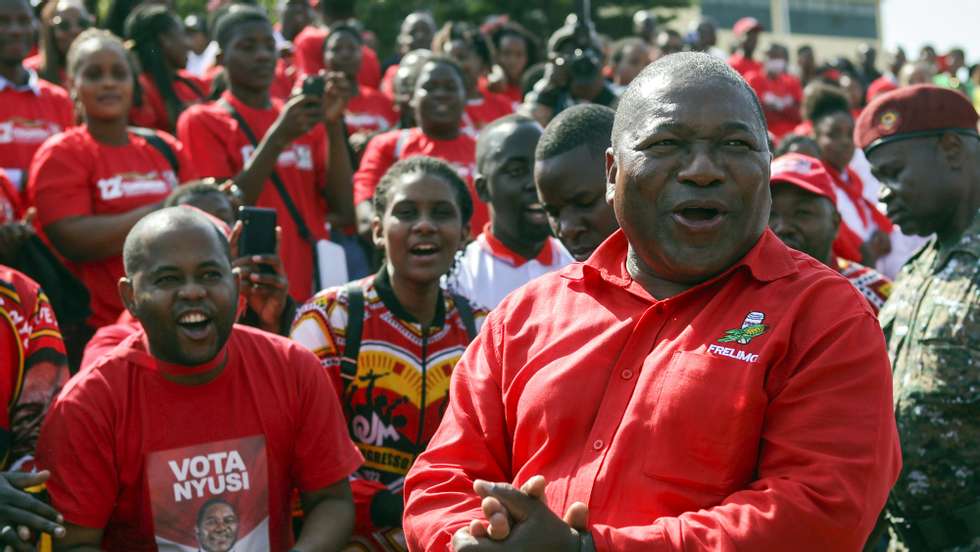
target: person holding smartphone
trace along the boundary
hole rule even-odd
[[[290,295],[297,301],[304,301],[313,294],[315,242],[328,238],[327,222],[338,228],[354,223],[351,190],[351,166],[345,141],[343,118],[350,87],[345,75],[337,73],[313,76],[305,81],[301,92],[284,103],[270,96],[277,58],[273,28],[264,12],[249,6],[235,5],[216,21],[214,35],[221,51],[220,58],[228,81],[228,89],[219,100],[210,104],[194,106],[184,112],[178,122],[178,136],[183,138],[189,151],[195,152],[194,162],[200,175],[222,179],[230,177],[241,191],[244,204],[275,209],[282,229],[281,255],[290,284]]]

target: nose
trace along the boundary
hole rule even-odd
[[[556,233],[563,242],[575,243],[581,234],[585,232],[586,226],[584,217],[573,212],[569,209],[563,209],[558,218],[558,228]]]
[[[678,180],[683,183],[687,183],[703,187],[714,185],[722,181],[724,177],[724,173],[714,158],[712,147],[708,144],[694,143],[688,158],[688,163],[678,172]]]
[[[200,284],[192,280],[190,280],[181,287],[178,292],[179,298],[190,301],[201,300],[206,296],[206,289]]]
[[[437,226],[431,216],[427,214],[423,214],[418,219],[412,228],[413,232],[421,234],[429,234],[437,232]]]

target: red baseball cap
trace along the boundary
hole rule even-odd
[[[764,31],[765,29],[763,25],[756,19],[752,17],[743,17],[736,22],[733,27],[734,35],[741,36],[752,31]]]
[[[878,146],[894,141],[938,134],[950,131],[977,137],[978,113],[966,96],[955,90],[928,84],[923,84],[900,88],[880,95],[864,108],[855,124],[854,137],[855,144],[867,154]]]
[[[789,183],[808,192],[827,198],[836,206],[836,195],[831,177],[818,159],[798,153],[789,153],[775,159],[772,163],[771,170],[770,184]]]

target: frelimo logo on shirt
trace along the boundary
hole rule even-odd
[[[725,335],[718,339],[717,343],[735,343],[746,345],[750,343],[753,339],[762,335],[768,330],[768,326],[764,325],[765,316],[763,312],[754,311],[747,314],[740,328],[726,330]],[[760,355],[736,349],[732,347],[726,347],[712,344],[708,347],[707,352],[716,354],[749,363],[755,363]]]
[[[173,171],[165,171],[161,173],[154,171],[144,173],[132,172],[122,173],[111,177],[98,180],[97,184],[103,202],[127,197],[150,195],[161,195],[169,193],[178,183]]]
[[[61,126],[48,121],[40,120],[33,120],[20,117],[14,117],[6,121],[0,123],[0,144],[16,143],[39,144],[43,142],[51,136],[62,131]]]

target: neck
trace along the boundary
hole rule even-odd
[[[241,86],[237,86],[232,82],[229,89],[234,97],[247,106],[256,109],[266,109],[271,107],[270,95],[268,87],[261,90],[249,89]]]
[[[954,245],[960,241],[964,233],[973,223],[980,214],[980,183],[972,187],[970,195],[965,200],[960,202],[960,207],[955,213],[945,228],[937,231],[937,241],[940,247],[946,247]]]
[[[459,136],[460,130],[458,125],[448,128],[440,126],[428,126],[424,124],[420,124],[424,134],[438,140],[452,140]]]
[[[671,281],[664,278],[656,274],[640,260],[631,246],[630,246],[627,253],[626,266],[628,272],[633,279],[638,283],[653,297],[658,300],[664,300],[679,294],[696,285]]]
[[[347,74],[346,76],[349,82],[351,89],[351,96],[359,96],[359,85],[358,80],[356,74]]]
[[[23,66],[21,61],[11,62],[0,63],[0,76],[4,77],[7,80],[19,86],[26,84],[28,80],[28,72]]]
[[[548,239],[533,242],[529,242],[521,239],[517,236],[513,236],[507,229],[503,228],[495,221],[491,223],[491,231],[494,237],[508,248],[522,257],[529,260],[538,257]]]
[[[421,324],[423,331],[431,325],[435,317],[439,295],[439,280],[421,284],[398,277],[389,263],[386,268],[394,294],[401,306]]]
[[[752,59],[754,53],[754,49],[747,49],[743,47],[741,49],[743,57],[747,58],[748,59]]]
[[[90,135],[101,143],[116,146],[128,144],[128,119],[125,117],[109,120],[103,119],[91,119],[86,117],[85,121],[85,125]]]

